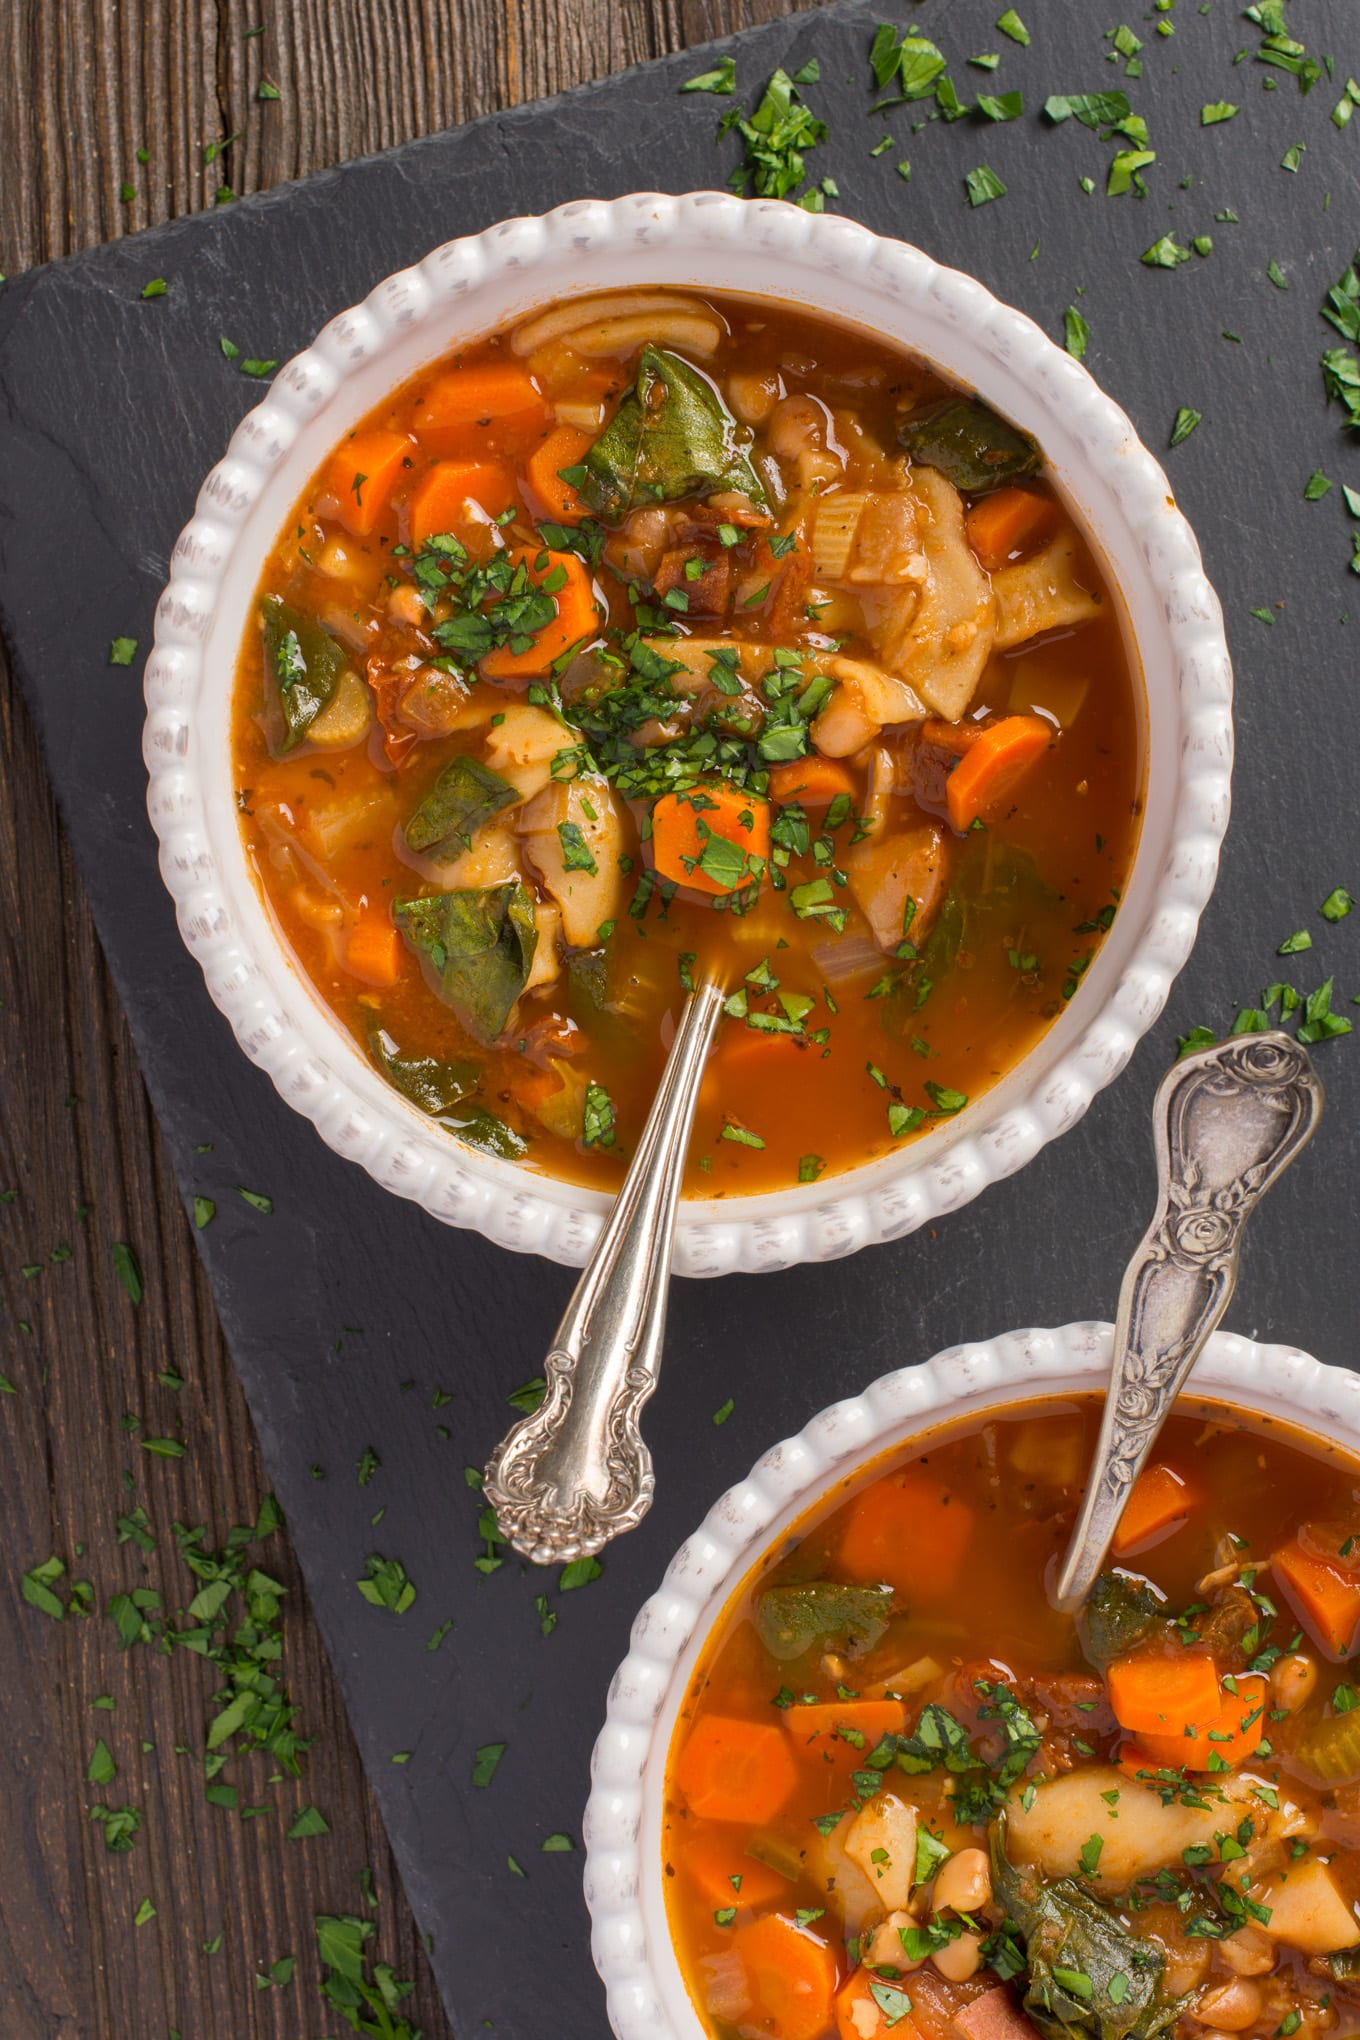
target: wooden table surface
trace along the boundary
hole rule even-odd
[[[44,774],[30,719],[0,661],[0,1515],[0,1688],[4,1701],[0,1754],[0,2033],[4,2040],[290,2040],[341,2028],[318,1998],[313,1915],[363,1912],[358,1873],[371,1867],[378,1894],[376,1954],[417,1985],[403,2010],[429,2040],[449,2035],[285,1534],[268,1547],[269,1569],[288,1585],[283,1675],[313,1742],[299,1781],[271,1785],[262,1759],[234,1767],[269,1810],[250,1821],[205,1803],[200,1755],[214,1677],[194,1653],[119,1652],[105,1602],[137,1577],[114,1523],[136,1500],[147,1508],[158,1545],[144,1576],[175,1607],[186,1597],[170,1526],[252,1521],[265,1483],[252,1430]],[[800,0],[2,0],[0,13],[0,268],[9,273],[214,203],[222,184],[243,195],[798,8]],[[23,1601],[21,1575],[56,1552],[95,1585],[96,1614],[57,1623]],[[142,1808],[142,1829],[131,1854],[111,1855],[88,1807],[103,1796],[86,1771],[101,1732],[118,1751],[121,1775],[108,1797]],[[183,1429],[190,1449],[147,1481],[125,1416]],[[137,1307],[114,1278],[112,1246],[133,1243],[146,1281]],[[330,1835],[290,1842],[287,1826],[303,1804],[322,1809]],[[284,1955],[298,1958],[292,1980],[276,1988],[266,1972]],[[185,1385],[174,1393],[156,1379],[173,1368]],[[156,1917],[133,1925],[145,1897]],[[207,165],[204,150],[237,136]]]

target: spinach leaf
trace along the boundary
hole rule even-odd
[[[816,1645],[837,1642],[855,1651],[866,1652],[879,1642],[887,1628],[893,1601],[891,1589],[849,1586],[824,1580],[770,1588],[759,1596],[756,1605],[756,1627],[768,1652],[781,1662],[796,1659]]]
[[[676,355],[647,346],[642,352],[635,388],[625,396],[609,425],[587,454],[577,492],[607,523],[617,523],[632,507],[725,490],[741,491],[757,503],[764,503],[764,491],[745,453],[738,447],[738,427],[710,382]]]
[[[274,594],[267,594],[260,600],[266,673],[274,688],[270,706],[271,748],[281,756],[302,743],[312,723],[332,699],[341,674],[349,662],[347,651],[319,623]]]
[[[481,1074],[479,1066],[470,1060],[452,1061],[434,1058],[415,1058],[403,1056],[397,1045],[381,1027],[370,1030],[367,1047],[371,1058],[389,1082],[421,1110],[433,1116],[445,1114],[476,1090]]]
[[[600,1018],[610,1010],[608,991],[608,950],[601,946],[591,949],[572,952],[568,960],[567,973],[573,1011],[580,1017]]]
[[[967,838],[953,883],[918,958],[904,971],[899,988],[882,1002],[884,1030],[896,1036],[910,1035],[918,1024],[915,1017],[927,993],[947,979],[961,950],[977,955],[997,944],[1025,948],[1027,931],[1051,911],[1055,893],[1031,855],[1002,841],[990,830]]]
[[[1344,1983],[1360,1980],[1360,1945],[1331,1953],[1324,1958],[1327,1969],[1334,1981]]]
[[[1102,1673],[1112,1661],[1148,1638],[1166,1623],[1164,1599],[1142,1578],[1112,1568],[1100,1574],[1078,1619],[1079,1636],[1087,1661]]]
[[[410,850],[449,858],[468,848],[477,829],[499,811],[520,798],[518,791],[487,766],[469,755],[459,755],[450,760],[408,820],[403,834]]]
[[[472,1101],[457,1107],[441,1118],[441,1123],[466,1144],[504,1159],[515,1160],[522,1158],[528,1151],[528,1142],[480,1103]]]
[[[538,941],[533,901],[522,881],[516,878],[487,888],[458,889],[395,904],[394,913],[407,939],[416,951],[427,958],[439,977],[439,991],[471,1036],[488,1045],[501,1035],[528,979]]]
[[[920,416],[907,418],[899,428],[899,442],[914,462],[937,470],[960,491],[971,496],[982,495],[1036,473],[1044,459],[1037,444],[976,399],[952,399]]]
[[[1028,1976],[1023,2007],[1047,2040],[1152,2040],[1175,2025],[1183,2001],[1163,1995],[1165,1959],[1152,1943],[1129,1935],[1116,1914],[1069,1877],[1047,1885],[1009,1863],[1004,1849],[1004,1822],[999,1822],[992,1838],[993,1890],[1025,1941]]]

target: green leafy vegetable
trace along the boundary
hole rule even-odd
[[[502,1034],[530,975],[538,940],[533,899],[521,880],[513,879],[491,887],[459,889],[394,904],[395,918],[414,949],[429,960],[438,978],[440,994],[472,1037],[488,1046]]]
[[[121,1285],[134,1305],[141,1303],[144,1293],[144,1283],[138,1259],[130,1245],[122,1241],[113,1243],[112,1256],[115,1273]]]
[[[744,196],[748,188],[761,197],[790,198],[809,211],[824,211],[827,180],[820,187],[795,196],[806,174],[806,154],[826,139],[827,127],[808,107],[797,89],[798,83],[780,67],[771,76],[754,111],[748,116],[739,108],[730,109],[719,123],[719,137],[734,129],[744,145],[744,160],[729,179],[729,188]],[[803,67],[802,82],[810,82]]]
[[[368,1037],[369,1054],[387,1079],[413,1103],[434,1117],[446,1114],[476,1089],[480,1074],[478,1065],[470,1061],[455,1061],[432,1058],[410,1058],[403,1056],[390,1036],[382,1028],[373,1028]]]
[[[756,1627],[768,1652],[782,1663],[802,1656],[815,1645],[834,1643],[862,1652],[872,1649],[886,1631],[894,1600],[890,1589],[848,1586],[826,1580],[772,1587],[760,1595],[756,1604]]]
[[[1169,444],[1173,448],[1183,443],[1202,421],[1202,412],[1183,406],[1177,409]]]
[[[356,1582],[359,1592],[371,1605],[387,1609],[396,1614],[405,1613],[416,1600],[416,1588],[409,1579],[400,1560],[388,1560],[373,1552],[365,1560],[365,1577]]]
[[[1103,1672],[1109,1664],[1166,1625],[1165,1604],[1145,1579],[1113,1569],[1100,1573],[1077,1623],[1084,1655],[1096,1669]]]
[[[319,1990],[328,2005],[342,2015],[353,2032],[371,2040],[420,2040],[418,2035],[405,2018],[398,2016],[400,2004],[414,1990],[414,1983],[398,1979],[389,1965],[373,1963],[370,1977],[366,1945],[375,1933],[374,1923],[351,1916],[316,1916],[314,1923],[318,1955],[325,1973]]]
[[[1173,269],[1191,259],[1191,250],[1179,245],[1170,233],[1164,233],[1141,255],[1140,260],[1144,265],[1169,269]]]
[[[1075,306],[1068,305],[1064,313],[1064,344],[1069,355],[1078,360],[1084,359],[1090,336],[1089,325]]]
[[[492,816],[521,797],[517,790],[479,760],[462,753],[449,761],[410,817],[403,832],[409,849],[438,859],[454,857],[470,846],[473,835]]]
[[[734,489],[763,504],[764,491],[738,440],[738,426],[712,385],[694,368],[674,354],[647,346],[642,351],[635,387],[624,398],[607,428],[586,454],[578,493],[605,522],[616,523],[635,506]]]
[[[1026,1943],[1027,1978],[1023,2007],[1047,2040],[1152,2040],[1174,2026],[1183,2002],[1163,1994],[1164,1955],[1149,1941],[1130,1935],[1114,1912],[1069,1877],[1047,1885],[1011,1866],[1004,1853],[1004,1822],[999,1822],[993,1841],[993,1885],[1008,1917],[1018,1928]]]
[[[1036,473],[1042,464],[1043,455],[1035,442],[977,399],[951,399],[927,412],[907,419],[899,428],[899,442],[914,462],[939,470],[958,490],[976,497]]]
[[[701,93],[717,95],[729,95],[735,90],[736,60],[730,55],[721,58],[715,67],[684,82],[679,88],[680,94]]]
[[[286,754],[304,740],[314,721],[331,702],[341,675],[350,661],[348,653],[320,624],[273,593],[261,598],[265,672],[273,684],[268,696],[271,746],[278,755]]]
[[[970,206],[975,208],[1006,195],[1008,188],[999,175],[986,164],[982,164],[965,175],[964,182]]]
[[[1022,46],[1028,46],[1031,41],[1030,33],[1015,8],[1008,8],[997,20],[995,24],[998,30]]]
[[[111,641],[109,651],[109,665],[127,667],[131,665],[138,649],[139,641],[134,637],[119,636]]]

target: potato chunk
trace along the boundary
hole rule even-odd
[[[845,1841],[845,1852],[872,1882],[884,1907],[889,1911],[900,1911],[908,1906],[915,1865],[917,1814],[914,1806],[885,1791],[866,1804],[852,1822]]]
[[[1200,1808],[1164,1804],[1158,1791],[1131,1780],[1114,1766],[1097,1766],[1034,1784],[1028,1810],[1017,1793],[1007,1806],[1007,1852],[1015,1863],[1037,1868],[1045,1878],[1055,1879],[1080,1872],[1082,1852],[1094,1835],[1101,1840],[1096,1882],[1111,1888],[1124,1888],[1137,1877],[1180,1865],[1184,1848],[1212,1841],[1215,1829],[1224,1826],[1223,1806]]]
[[[1271,1882],[1258,1896],[1262,1906],[1270,1909],[1270,1921],[1262,1923],[1264,1933],[1306,1954],[1319,1956],[1355,1946],[1360,1937],[1360,1921],[1342,1896],[1328,1868],[1315,1858],[1306,1858]]]
[[[519,826],[528,860],[561,909],[564,940],[572,947],[593,947],[601,924],[616,919],[622,907],[623,877],[618,860],[625,850],[623,813],[607,780],[582,777],[548,784],[520,813]]]

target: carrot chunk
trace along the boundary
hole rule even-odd
[[[1060,510],[1054,499],[1017,485],[1001,489],[977,502],[967,513],[965,522],[968,539],[981,566],[989,572],[1002,568],[1019,554],[1032,550],[1057,522]]]
[[[1152,1760],[1148,1768],[1169,1767],[1211,1772],[1234,1767],[1253,1753],[1263,1738],[1266,1708],[1266,1681],[1258,1675],[1240,1674],[1235,1676],[1236,1694],[1224,1690],[1222,1704],[1210,1721],[1195,1724],[1195,1734],[1139,1734],[1138,1747]]]
[[[1186,1521],[1197,1499],[1195,1492],[1182,1474],[1165,1462],[1156,1462],[1144,1469],[1134,1484],[1113,1540],[1114,1555],[1121,1557],[1140,1551]]]
[[[1151,1651],[1134,1652],[1113,1661],[1105,1672],[1111,1707],[1120,1726],[1134,1734],[1145,1748],[1147,1736],[1188,1740],[1187,1733],[1203,1733],[1216,1723],[1223,1703],[1213,1657],[1206,1651],[1184,1649],[1171,1656]]]
[[[805,808],[815,809],[827,807],[843,792],[853,800],[856,790],[854,775],[841,762],[811,755],[806,758],[775,765],[769,773],[769,788],[772,799],[781,803],[799,802]]]
[[[548,404],[525,369],[517,363],[494,361],[454,370],[436,378],[414,408],[413,428],[428,449],[440,454],[468,452],[489,429],[508,425],[527,430],[548,423]]]
[[[560,426],[548,434],[530,456],[525,467],[528,483],[543,512],[564,522],[574,524],[589,514],[588,508],[572,485],[563,479],[560,470],[577,465],[592,443],[591,435],[570,426]]]
[[[833,2022],[838,1963],[830,1945],[817,1934],[779,1913],[771,1913],[736,1928],[731,1941],[740,1956],[760,2019],[760,2029],[774,2040],[820,2040]]]
[[[555,619],[538,631],[528,649],[516,651],[508,645],[491,650],[480,661],[482,675],[493,680],[546,675],[554,662],[573,645],[598,635],[599,613],[591,577],[583,562],[574,554],[545,551],[515,550],[511,555],[517,563],[523,563],[529,580],[536,585],[546,585],[556,604]]]
[[[911,2018],[897,2010],[896,1995],[907,1996],[905,1986],[879,1979],[866,1966],[859,1966],[837,1994],[834,2007],[838,2040],[890,2040],[919,2040],[919,2029]],[[885,2001],[891,2011],[891,2025],[884,2007]],[[873,1994],[877,1982],[880,1997]]]
[[[732,893],[762,877],[770,856],[770,805],[764,798],[741,791],[727,781],[707,781],[687,792],[663,795],[653,806],[651,843],[656,874],[688,889],[713,896]]]
[[[946,1598],[956,1587],[973,1527],[973,1513],[928,1466],[913,1466],[870,1487],[853,1504],[839,1548],[839,1563],[852,1578],[865,1583],[885,1582],[916,1600]]]
[[[514,481],[504,467],[494,463],[465,461],[441,461],[427,469],[412,494],[410,508],[411,542],[418,547],[433,535],[458,531],[477,519],[468,517],[470,506],[483,513],[484,519],[493,519],[517,501]]]
[[[784,1726],[793,1739],[801,1761],[815,1763],[819,1770],[851,1772],[863,1765],[865,1754],[875,1748],[885,1735],[904,1733],[906,1717],[905,1702],[894,1700],[861,1700],[853,1702],[809,1703],[791,1706],[784,1713]]]
[[[374,986],[391,987],[401,976],[404,958],[403,944],[398,932],[385,914],[368,913],[362,915],[347,935],[344,946],[344,968],[350,974]]]
[[[687,1836],[676,1860],[681,1876],[689,1881],[707,1906],[714,1911],[732,1906],[761,1907],[789,1893],[789,1881],[770,1865],[745,1853],[745,1836],[704,1827]]]
[[[1348,1657],[1354,1648],[1360,1623],[1360,1572],[1317,1555],[1298,1537],[1273,1555],[1273,1571],[1293,1609],[1320,1647],[1333,1659]]]
[[[967,830],[975,820],[994,818],[1004,808],[1016,786],[1053,744],[1056,736],[1050,724],[1039,716],[1008,716],[984,730],[950,774],[946,791],[950,819],[957,831]]]
[[[383,513],[413,451],[411,440],[405,434],[379,429],[357,432],[343,443],[328,462],[324,478],[326,488],[338,499],[337,520],[356,536],[369,536]]]
[[[676,1781],[693,1814],[704,1820],[741,1822],[753,1828],[766,1824],[779,1812],[797,1785],[797,1764],[786,1737],[778,1726],[707,1714],[700,1719],[682,1747],[676,1769]]]

